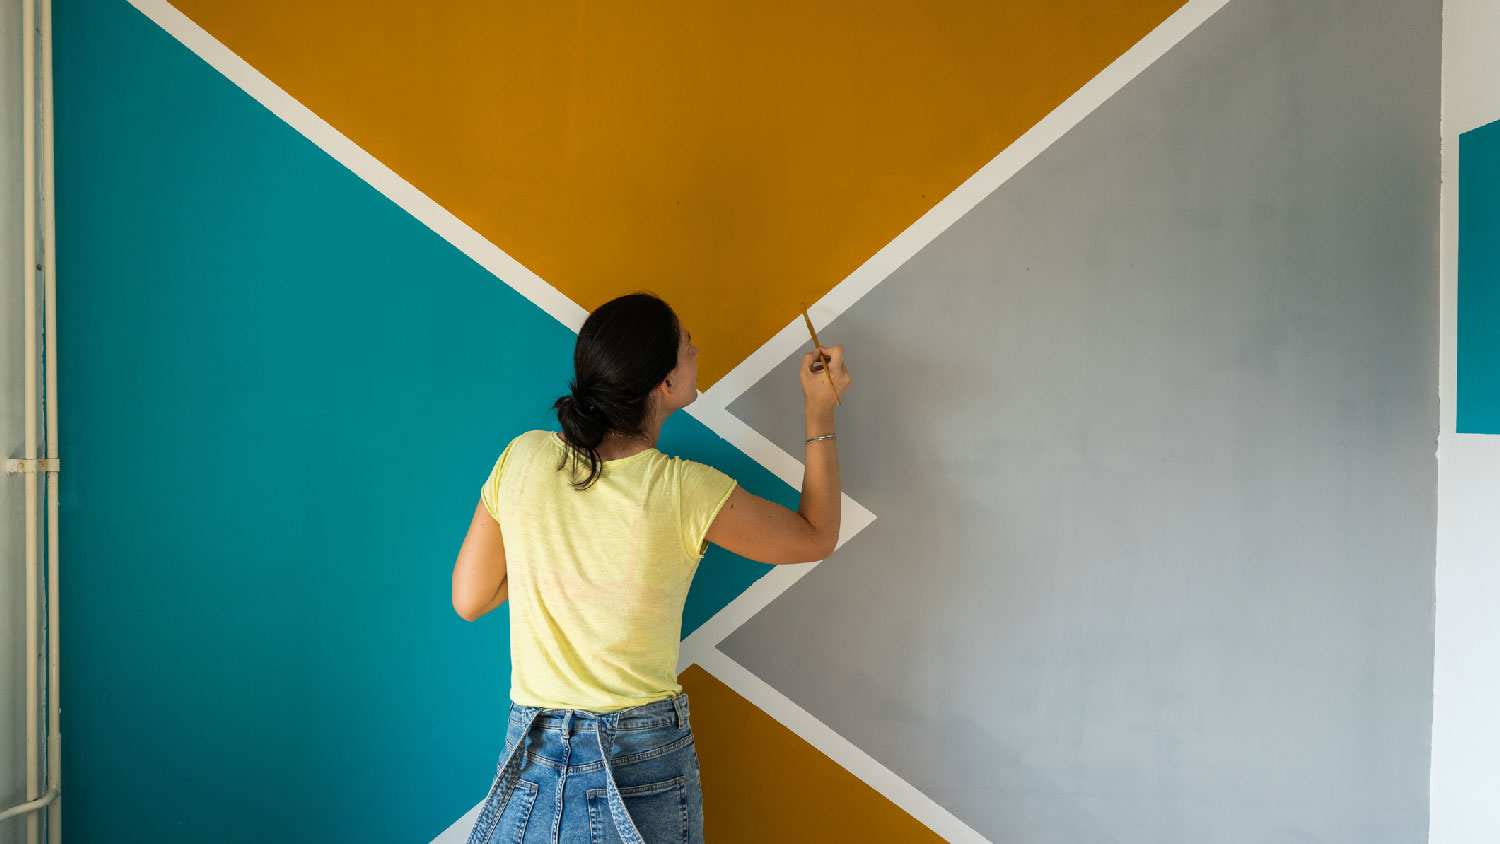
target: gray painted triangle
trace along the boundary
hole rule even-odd
[[[844,485],[878,520],[729,638],[722,650],[987,837],[1003,842],[1405,842],[1425,840],[1431,703],[1436,411],[1439,19],[1438,0],[1235,0],[819,334],[847,345],[856,380],[839,418]],[[754,386],[730,410],[793,454],[802,454],[799,390],[780,373]]]

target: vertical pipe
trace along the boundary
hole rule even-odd
[[[36,177],[35,154],[36,106],[36,28],[34,0],[23,0],[21,33],[23,73],[23,234],[24,344],[24,458],[29,460],[37,458],[36,393],[36,237]],[[37,494],[38,472],[25,472],[24,477],[26,520],[26,573],[25,582],[26,644],[26,797],[29,802],[39,796],[38,769],[38,585],[38,531]],[[39,823],[35,812],[26,815],[26,842],[38,844]]]
[[[46,418],[46,457],[59,460],[58,369],[56,315],[56,260],[54,166],[54,133],[51,0],[40,0],[41,84],[40,88],[41,142],[41,196],[44,297],[45,364],[44,411]],[[46,686],[47,732],[45,781],[49,792],[61,785],[59,518],[60,470],[45,473],[47,493],[47,634],[45,639],[48,658],[48,674]],[[51,803],[47,809],[46,827],[50,844],[61,844],[61,798]]]

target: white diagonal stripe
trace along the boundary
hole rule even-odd
[[[699,665],[725,684],[867,784],[946,840],[958,844],[987,844],[987,840],[937,803],[757,676],[717,649],[707,649]]]
[[[565,326],[577,333],[588,312],[353,142],[164,0],[130,0],[131,4],[245,92],[368,184]]]
[[[1190,0],[970,177],[807,309],[816,329],[823,329],[965,214],[982,201],[1226,4],[1229,0]],[[715,405],[726,407],[810,340],[799,316],[714,384],[704,395]]]

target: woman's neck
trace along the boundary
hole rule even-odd
[[[655,447],[664,419],[657,417],[653,412],[643,424],[640,436],[623,435],[612,432],[606,435],[598,450],[601,459],[606,460],[622,459]]]
[[[616,460],[631,456],[654,447],[654,441],[650,441],[608,434],[597,450],[602,460]]]

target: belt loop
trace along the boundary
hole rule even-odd
[[[563,721],[561,727],[562,739],[563,745],[569,745],[571,738],[571,726],[573,710],[569,709],[564,709]]]
[[[686,695],[680,694],[673,698],[674,709],[676,714],[677,727],[680,731],[688,729],[688,721]]]

